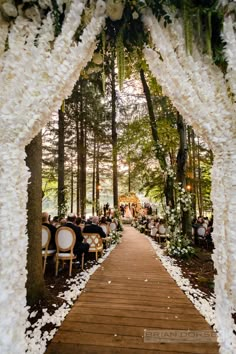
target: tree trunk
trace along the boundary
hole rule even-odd
[[[100,205],[100,178],[99,161],[99,144],[97,143],[96,160],[96,214],[99,215]]]
[[[203,204],[202,191],[201,178],[201,174],[200,157],[200,147],[199,138],[198,138],[197,155],[197,160],[198,178],[198,197],[199,195],[198,201],[199,199],[198,205],[199,211],[199,215],[203,215]]]
[[[71,196],[71,206],[70,210],[72,214],[73,213],[74,195],[74,178],[73,163],[73,156],[71,152],[71,194],[70,192]]]
[[[76,176],[77,174],[76,185],[76,201],[77,211],[77,215],[81,215],[81,211],[80,194],[80,163],[81,159],[80,144],[81,146],[80,139],[80,134],[79,119],[77,115],[76,120],[76,141],[77,159],[77,171]],[[79,115],[79,112],[78,113]]]
[[[193,184],[192,189],[193,193],[193,210],[195,211],[195,215],[197,210],[196,202],[198,194],[196,186],[196,149],[195,138],[195,134],[193,129],[190,130],[192,130],[191,134],[192,146],[192,158],[193,176]]]
[[[80,140],[81,144],[80,146],[81,156],[80,177],[80,189],[81,209],[81,214],[83,217],[86,213],[86,123],[85,114],[83,106],[83,99],[81,94],[81,127],[80,131],[81,133]]]
[[[182,188],[186,188],[186,174],[187,152],[187,148],[186,127],[182,117],[177,111],[177,128],[179,136],[179,150],[177,156],[177,177],[176,175],[177,182],[181,183]],[[191,215],[191,211],[190,210],[186,211],[182,210],[182,228],[183,234],[189,236],[187,237],[191,237],[192,235]]]
[[[128,192],[131,192],[131,165],[130,158],[128,155]]]
[[[95,211],[95,205],[96,201],[95,197],[96,183],[96,178],[95,180],[96,172],[96,140],[95,135],[94,133],[94,138],[93,155],[93,164],[92,181],[92,214],[94,217]]]
[[[36,136],[26,148],[27,157],[26,159],[26,163],[31,172],[31,176],[29,180],[28,189],[28,201],[27,206],[28,214],[27,228],[29,239],[27,262],[27,267],[28,273],[26,287],[27,285],[27,301],[30,306],[38,302],[45,294],[45,289],[42,268],[42,226],[42,165],[41,167],[42,159],[42,144],[41,133],[37,136]]]
[[[112,111],[111,115],[112,123],[112,143],[113,173],[113,200],[114,208],[118,208],[118,177],[117,156],[117,138],[116,117],[116,95],[115,84],[116,80],[115,73],[115,52],[113,48],[113,50],[111,68],[111,75],[112,95]]]
[[[146,80],[145,75],[143,69],[141,69],[140,72],[140,76],[143,88],[144,93],[146,98],[149,115],[150,127],[151,127],[152,135],[156,152],[156,156],[159,161],[161,169],[166,172],[167,166],[167,165],[164,153],[161,149],[160,142],[157,129],[156,118],[154,112],[151,96],[150,90]],[[164,191],[166,199],[166,205],[168,205],[174,207],[174,193],[173,178],[168,175],[167,174],[167,178],[166,178]]]
[[[58,131],[58,215],[60,216],[65,213],[65,191],[64,170],[64,114],[62,110],[60,108],[59,112]]]

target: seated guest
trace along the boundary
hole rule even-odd
[[[59,220],[60,226],[65,226],[67,222],[66,218],[64,217],[60,217]]]
[[[86,224],[83,230],[84,233],[96,233],[98,234],[103,238],[107,237],[106,236],[105,232],[103,230],[98,224],[99,220],[98,216],[94,216],[93,218],[92,216],[92,223],[88,225],[89,224]]]
[[[82,218],[81,217],[77,217],[75,223],[76,225],[80,227],[81,231],[83,231],[83,229],[85,225],[86,224],[82,222]]]
[[[49,244],[48,249],[56,249],[55,238],[55,234],[57,229],[56,228],[54,225],[50,224],[49,219],[49,214],[47,212],[43,212],[42,215],[42,225],[46,226],[50,231],[51,233],[51,239]]]
[[[103,216],[100,221],[99,225],[103,230],[106,234],[107,235],[109,235],[110,231],[109,223],[107,223],[106,219],[107,218]]]
[[[59,217],[58,216],[54,216],[52,221],[51,224],[57,228],[61,225],[59,221]]]
[[[67,217],[67,222],[64,226],[71,228],[75,233],[76,235],[76,240],[74,248],[74,254],[78,255],[76,256],[80,258],[81,258],[82,253],[83,253],[87,254],[89,249],[89,244],[83,242],[84,239],[82,235],[81,230],[79,226],[75,225],[76,217],[76,215],[72,213],[70,213]]]

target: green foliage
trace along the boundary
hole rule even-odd
[[[122,233],[119,231],[113,231],[108,235],[112,238],[111,243],[113,244],[120,243],[121,241]]]
[[[181,232],[176,232],[176,234],[172,235],[172,236],[169,241],[166,242],[166,253],[171,256],[173,256],[179,258],[188,258],[194,255],[195,251],[193,247],[191,246],[191,242],[187,237],[182,235]]]

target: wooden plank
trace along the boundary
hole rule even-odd
[[[66,320],[69,321],[74,321],[74,322],[78,321],[86,323],[107,324],[114,325],[135,326],[144,328],[169,329],[194,330],[209,330],[210,328],[207,323],[202,321],[202,323],[189,321],[189,322],[179,320],[174,321],[169,319],[163,320],[155,319],[131,317],[122,317],[103,315],[99,315],[95,314],[91,315],[87,314],[80,314],[68,313]]]
[[[130,310],[118,308],[117,309],[109,308],[109,311],[107,311],[107,306],[102,308],[98,307],[96,309],[96,315],[103,315],[105,314],[109,316],[127,317],[136,318],[145,318],[163,320],[181,321],[185,321],[189,322],[189,318],[188,314],[182,313],[177,316],[176,314],[168,312],[164,313],[160,312],[153,312],[151,308],[149,311],[143,311],[139,309],[138,311],[134,309],[128,309]],[[88,305],[81,307],[75,307],[71,310],[70,314],[76,314],[81,315],[79,314],[94,315],[94,308]],[[200,314],[196,314],[192,320],[193,321],[202,323],[202,317]]]
[[[128,348],[112,347],[112,351],[111,352],[111,347],[99,346],[95,346],[90,344],[86,344],[58,343],[51,343],[51,344],[47,351],[48,354],[73,354],[71,353],[78,354],[133,354],[175,354],[178,352],[174,351],[169,351],[167,352],[164,348],[164,352],[163,350],[153,350],[134,348],[136,349]],[[192,354],[192,352],[185,352],[185,354]]]
[[[213,353],[217,349],[217,345],[214,343],[205,343],[201,347],[201,352],[199,349],[199,343],[178,343],[178,345],[175,343],[144,343],[143,337],[124,336],[120,336],[113,334],[107,334],[89,333],[85,332],[81,333],[78,332],[76,336],[74,332],[66,331],[61,331],[60,336],[60,342],[66,343],[81,344],[92,344],[98,346],[106,346],[111,348],[111,353],[113,353],[113,347],[128,348],[136,349],[159,350],[174,351],[183,354],[187,352],[193,354],[198,353],[202,353],[206,354]]]
[[[187,307],[179,307],[175,308],[166,306],[162,306],[154,307],[150,304],[150,305],[145,304],[144,306],[132,304],[127,304],[109,303],[109,309],[125,309],[129,310],[129,309],[137,311],[150,311],[158,313],[178,314],[193,315],[198,315],[202,317],[197,310],[193,307],[185,308]],[[76,303],[71,311],[72,311],[77,307],[84,307],[88,306],[91,308],[103,308],[107,311],[108,310],[108,306],[106,302],[100,302],[99,304],[94,302],[87,302],[81,301]],[[93,311],[96,312],[96,310]]]

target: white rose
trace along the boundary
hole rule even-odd
[[[124,2],[121,0],[108,0],[107,3],[107,14],[110,18],[112,21],[116,21],[121,19],[123,14],[124,6]]]
[[[139,15],[135,10],[132,14],[133,19],[135,20],[139,18]],[[160,149],[165,150],[163,148]]]
[[[92,59],[95,64],[100,65],[103,63],[103,58],[101,54],[99,53],[94,53],[93,58],[94,59]]]
[[[16,6],[13,3],[7,2],[3,4],[2,5],[2,9],[5,14],[10,17],[17,17],[17,10]]]

